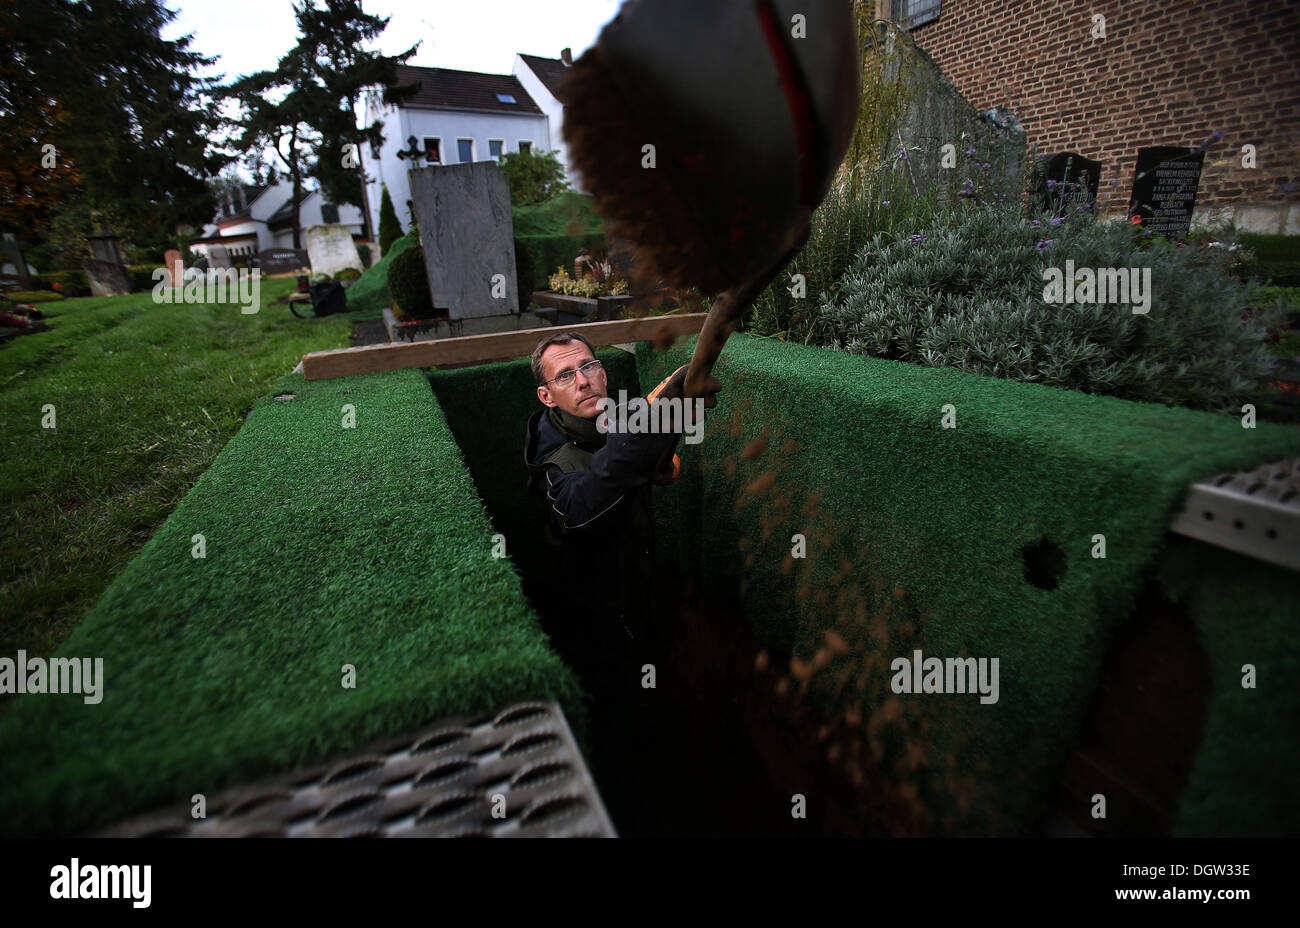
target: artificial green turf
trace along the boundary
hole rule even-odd
[[[1295,681],[1300,680],[1300,648],[1295,645],[1296,628],[1300,626],[1300,582],[1292,571],[1184,538],[1174,538],[1162,561],[1159,575],[1168,593],[1186,603],[1210,663],[1212,685],[1203,740],[1182,797],[1174,830],[1180,836],[1217,836],[1300,835],[1300,797],[1295,788],[1297,742],[1300,738],[1300,698],[1296,697]],[[1246,664],[1255,667],[1253,686],[1244,685]]]
[[[1129,615],[1144,576],[1154,568],[1188,486],[1199,478],[1300,454],[1300,431],[1267,424],[1245,430],[1237,419],[735,335],[715,371],[725,386],[694,465],[667,491],[655,491],[661,551],[716,588],[739,592],[757,636],[776,653],[791,652],[791,683],[818,704],[856,718],[898,800],[932,833],[1018,834],[1032,821],[1079,726],[1112,630]],[[1300,757],[1295,737],[1278,737],[1281,722],[1295,718],[1298,695],[1281,680],[1294,680],[1296,575],[1285,571],[1251,571],[1258,596],[1247,597],[1232,575],[1239,560],[1218,553],[1199,572],[1209,585],[1194,613],[1207,652],[1213,653],[1237,623],[1251,628],[1252,658],[1272,686],[1266,703],[1233,691],[1229,667],[1239,656],[1218,655],[1211,712],[1180,829],[1208,831],[1236,815],[1237,830],[1271,834],[1287,826],[1262,814],[1287,797],[1261,798],[1239,788],[1244,782],[1280,789],[1273,776],[1243,774],[1237,751],[1275,770],[1294,770]],[[891,661],[918,648],[928,657],[999,657],[999,702],[983,706],[975,695],[893,694]],[[1060,547],[1066,566],[1055,589],[1041,589],[1027,582],[1024,550],[1044,539]],[[654,382],[687,360],[694,338],[661,353],[639,345],[638,368],[642,382]],[[1262,714],[1258,740],[1246,746],[1233,719],[1249,711]],[[852,651],[841,657],[828,647],[828,629],[844,637]],[[954,407],[957,428],[941,428],[946,404]],[[1106,536],[1106,558],[1092,557],[1097,533]],[[796,533],[805,539],[806,558],[791,557]]]
[[[576,680],[552,653],[508,560],[492,557],[493,531],[425,374],[410,370],[307,383],[299,374],[283,377],[271,393],[295,393],[294,400],[259,399],[248,421],[57,653],[61,656],[104,659],[103,703],[87,706],[79,695],[23,695],[0,720],[0,830],[10,834],[63,834],[98,827],[143,810],[330,757],[449,714],[490,710],[516,699],[558,699],[579,732],[585,723]],[[343,665],[355,666],[356,688],[342,687]],[[355,405],[356,428],[342,428],[345,404]],[[206,559],[191,556],[197,534],[206,539]]]

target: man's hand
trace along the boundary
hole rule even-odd
[[[652,401],[661,398],[673,398],[684,399],[683,394],[688,365],[683,365],[651,391],[646,397]],[[721,391],[722,383],[710,374],[705,381],[705,385],[701,397],[704,401],[704,409],[711,409],[717,406],[717,393]]]

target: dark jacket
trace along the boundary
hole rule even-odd
[[[650,489],[659,464],[674,441],[672,434],[599,434],[593,420],[583,420],[554,408],[537,411],[528,421],[525,454],[530,489],[544,516],[546,540],[554,555],[554,587],[570,586],[573,601],[580,601],[603,624],[619,625],[633,639],[644,631],[654,554],[654,525]]]

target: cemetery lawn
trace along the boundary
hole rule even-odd
[[[296,365],[305,352],[349,346],[353,322],[377,315],[361,311],[300,321],[278,299],[294,288],[294,278],[263,280],[260,312],[244,315],[237,305],[156,305],[148,292],[119,297],[75,299],[43,304],[52,331],[17,337],[0,350],[0,498],[2,554],[0,561],[0,655],[49,655],[67,636],[98,597],[184,497],[242,424],[246,410]],[[57,429],[42,429],[43,408],[53,405]]]

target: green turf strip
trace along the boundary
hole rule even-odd
[[[854,724],[879,758],[882,799],[924,832],[1017,834],[1031,821],[1075,735],[1112,630],[1129,615],[1143,576],[1157,566],[1169,526],[1191,483],[1220,471],[1248,467],[1300,453],[1300,431],[1267,424],[1244,430],[1238,419],[803,347],[735,335],[715,371],[725,386],[703,444],[684,453],[683,475],[674,487],[655,493],[661,552],[720,588],[739,591],[757,636],[776,653],[789,651],[791,688]],[[1202,583],[1190,607],[1215,671],[1211,710],[1179,829],[1201,832],[1236,817],[1235,831],[1271,833],[1288,826],[1269,819],[1268,810],[1293,798],[1254,796],[1246,787],[1281,789],[1273,774],[1253,775],[1235,755],[1277,770],[1294,770],[1299,760],[1295,736],[1281,737],[1279,725],[1296,717],[1296,638],[1297,575],[1289,571],[1252,567],[1250,585],[1232,578],[1240,560],[1215,551],[1195,574]],[[999,657],[999,701],[985,706],[971,694],[894,695],[892,661],[918,649],[927,657]],[[1055,590],[1027,583],[1023,549],[1045,538],[1060,547],[1066,567]],[[687,360],[692,338],[663,353],[639,345],[639,377],[651,384]],[[1266,699],[1240,691],[1240,650],[1222,651],[1232,637],[1249,639],[1251,658],[1271,687]],[[1106,558],[1092,557],[1096,533],[1106,535]],[[841,635],[852,651],[839,656],[827,631]],[[955,408],[956,429],[941,428],[946,403]],[[806,558],[791,557],[796,532],[805,537]],[[1265,720],[1246,731],[1234,726],[1251,713]]]
[[[585,724],[576,680],[550,650],[509,560],[492,558],[492,532],[454,439],[421,371],[407,370],[308,383],[299,374],[284,377],[273,392],[294,392],[294,400],[259,399],[249,420],[61,648],[58,656],[103,658],[103,702],[88,706],[79,695],[24,694],[0,720],[0,830],[9,834],[61,834],[95,828],[153,807],[330,757],[451,713],[485,711],[518,699],[558,699],[579,732]],[[356,428],[341,428],[344,403],[356,406]],[[206,538],[206,559],[191,557],[194,534]],[[342,687],[344,664],[356,666],[356,688]]]

